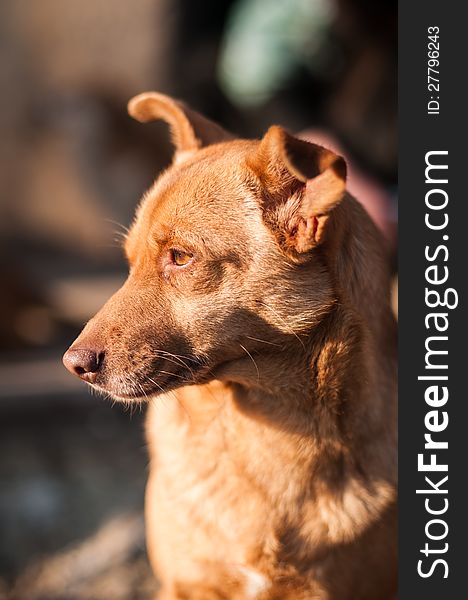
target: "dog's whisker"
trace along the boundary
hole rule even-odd
[[[250,352],[241,344],[239,344],[240,346],[246,353],[249,357],[253,363],[255,367],[257,374],[257,382],[261,381],[260,380],[260,378],[258,366],[256,362]]]
[[[183,355],[173,353],[163,350],[159,349],[155,351],[161,354],[166,354],[175,358],[177,358],[193,362],[195,362],[196,364],[197,360],[195,358]]]
[[[104,221],[112,224],[115,225],[123,230],[123,233],[128,234],[130,233],[130,229],[126,226],[119,222],[109,218],[105,218]]]
[[[278,347],[282,347],[282,345],[274,342],[269,341],[254,337],[246,335],[245,337],[251,340],[256,341],[270,345],[272,345]]]
[[[113,232],[116,237],[115,236],[114,241],[120,244],[126,240],[127,239],[127,235],[121,232],[115,231]]]
[[[145,399],[148,400],[148,397],[143,387],[139,382],[138,384],[138,389],[142,392]]]
[[[165,393],[165,392],[162,386],[159,384],[153,379],[149,377],[148,376],[148,380],[152,383],[163,393]]]
[[[193,372],[189,366],[186,363],[179,359],[180,360],[174,360],[171,358],[167,356],[160,356],[157,358],[162,358],[174,364],[183,366],[192,372]]]
[[[183,359],[189,360],[189,357],[183,357],[166,351],[158,350],[155,353],[160,355],[159,358],[163,358],[175,364],[179,364],[183,366],[190,371],[192,377],[194,374],[192,369]],[[172,360],[172,358],[175,359],[176,360]]]
[[[260,304],[271,311],[283,324],[283,325],[287,331],[295,337],[296,337],[302,346],[305,352],[306,350],[304,343],[300,338],[298,335],[285,321],[273,308],[264,302],[262,301],[258,301],[259,305]]]
[[[179,378],[180,379],[184,380],[185,378],[184,376],[171,372],[163,370],[158,370],[159,375],[160,374],[164,374]]]

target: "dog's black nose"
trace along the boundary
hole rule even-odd
[[[93,383],[95,382],[99,369],[103,361],[104,353],[89,349],[71,348],[63,355],[63,363],[68,370],[73,374],[88,382]]]

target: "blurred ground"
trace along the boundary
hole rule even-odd
[[[131,415],[116,407],[112,410],[107,402],[78,393],[67,392],[66,399],[62,396],[35,397],[29,404],[28,410],[11,407],[7,414],[3,410],[0,428],[0,478],[2,485],[0,496],[0,563],[5,571],[4,587],[17,579],[13,597],[22,600],[91,598],[100,599],[149,598],[155,584],[149,571],[144,552],[144,533],[141,513],[147,460],[142,437],[142,413]]]
[[[119,245],[126,225],[130,224],[137,200],[170,158],[171,151],[164,124],[139,125],[126,115],[126,100],[143,90],[156,89],[179,97],[240,135],[258,137],[274,121],[338,148],[351,160],[355,191],[384,232],[395,253],[396,189],[396,8],[394,0],[371,3],[360,0],[229,0],[210,4],[197,0],[66,0],[4,0],[0,5],[0,347],[0,600],[9,596],[21,600],[139,600],[150,598],[155,586],[146,561],[141,517],[147,462],[144,446],[143,413],[132,414],[90,394],[61,367],[61,355],[82,326],[124,279],[126,270]]]

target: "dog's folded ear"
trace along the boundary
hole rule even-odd
[[[323,147],[294,137],[278,126],[272,126],[260,142],[258,148],[248,162],[262,182],[266,191],[263,209],[265,218],[269,225],[274,227],[284,243],[299,253],[306,252],[323,241],[325,237],[327,220],[335,207],[341,202],[346,190],[346,164],[343,158]]]
[[[205,146],[232,139],[233,136],[216,124],[190,108],[166,95],[155,92],[146,92],[132,98],[128,104],[128,112],[132,117],[141,122],[148,122],[161,119],[169,124],[173,142],[176,149],[175,159],[180,160],[189,154]]]

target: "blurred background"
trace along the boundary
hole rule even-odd
[[[153,89],[177,96],[240,136],[260,137],[273,122],[343,153],[351,164],[349,186],[384,232],[393,258],[395,253],[397,158],[396,118],[397,13],[395,0],[236,0],[209,2],[198,0],[4,0],[0,4],[0,396],[0,600],[147,600],[157,587],[145,558],[142,512],[147,463],[143,430],[144,411],[130,412],[90,395],[86,387],[65,372],[60,357],[85,322],[123,281],[126,270],[120,245],[122,227],[129,224],[139,197],[172,156],[164,124],[139,125],[126,115],[126,101],[135,94]]]

